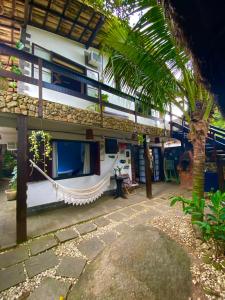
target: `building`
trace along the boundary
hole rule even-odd
[[[59,200],[51,183],[46,180],[36,169],[30,176],[30,170],[28,166],[29,146],[27,137],[31,135],[32,131],[42,130],[49,133],[52,138],[52,149],[51,158],[47,164],[47,174],[66,188],[83,189],[94,186],[107,174],[113,176],[115,167],[122,167],[122,173],[127,174],[133,182],[146,182],[144,155],[144,148],[138,146],[138,135],[144,136],[145,141],[150,140],[152,147],[160,145],[160,138],[168,136],[168,125],[165,119],[154,109],[150,110],[148,115],[142,113],[140,100],[135,97],[115,88],[115,82],[107,82],[104,76],[104,68],[107,63],[107,56],[102,54],[99,50],[101,39],[101,32],[105,30],[104,25],[106,16],[77,0],[69,1],[63,0],[53,1],[49,0],[21,1],[12,0],[3,3],[0,24],[1,34],[0,53],[3,66],[0,71],[3,86],[5,83],[4,78],[8,78],[11,83],[10,88],[0,91],[0,125],[2,135],[10,132],[11,139],[5,140],[4,144],[17,143],[18,177],[17,208],[17,240],[22,241],[26,239],[26,208],[43,207],[54,204]],[[160,152],[157,147],[153,151],[156,160],[154,174],[156,180],[160,180],[160,163],[159,158]],[[112,179],[108,190],[113,189],[116,182]]]

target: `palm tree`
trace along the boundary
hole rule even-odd
[[[140,0],[135,2],[137,11],[141,12],[142,15],[136,26],[132,28],[126,23],[112,17],[108,22],[107,34],[104,35],[103,51],[107,52],[109,56],[109,61],[105,71],[106,76],[110,79],[115,78],[120,81],[120,86],[128,92],[139,95],[145,107],[154,106],[163,112],[168,104],[175,104],[183,113],[186,120],[189,124],[190,130],[189,138],[193,145],[194,155],[193,180],[193,195],[196,195],[200,200],[204,195],[205,144],[207,136],[210,116],[213,108],[214,102],[213,96],[206,90],[199,80],[198,76],[195,72],[190,58],[180,46],[176,42],[172,34],[170,29],[172,25],[166,22],[162,6],[158,5],[157,0]],[[186,101],[187,106],[183,105]]]

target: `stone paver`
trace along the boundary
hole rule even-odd
[[[74,257],[63,257],[61,262],[57,270],[56,275],[58,276],[75,278],[75,279],[79,278],[79,277],[83,270],[86,264],[86,260],[82,258]]]
[[[91,232],[96,230],[97,228],[97,227],[94,223],[88,222],[90,223],[87,223],[76,225],[76,228],[80,234],[81,235],[83,235]]]
[[[38,239],[33,240],[30,244],[29,242],[29,246],[31,253],[31,255],[36,255],[49,249],[57,245],[58,244],[56,240],[53,236],[45,236]]]
[[[4,270],[1,270],[0,273],[0,292],[6,289],[22,282],[26,280],[26,277],[24,271],[23,265],[21,262],[20,264],[13,266],[10,267]]]
[[[31,278],[40,273],[48,269],[52,268],[57,265],[59,261],[57,257],[53,251],[51,250],[50,250],[46,252],[38,255],[39,256],[34,256],[29,259],[30,260],[25,261],[25,265],[28,275],[29,278]]]
[[[117,225],[114,229],[118,232],[122,234],[126,233],[127,231],[131,230],[131,228],[128,224],[124,223],[120,223],[122,224]]]
[[[79,251],[83,254],[90,260],[94,258],[103,250],[104,246],[102,242],[96,237],[93,238],[89,240],[87,240],[81,241],[81,242],[77,247]]]
[[[110,244],[115,240],[117,239],[118,235],[115,231],[110,231],[108,232],[107,232],[100,236],[99,238],[105,242],[106,244]]]
[[[18,263],[24,261],[29,258],[28,252],[28,248],[25,246],[21,246],[17,248],[16,248],[4,253],[0,254],[0,269],[5,268]]]
[[[79,236],[77,232],[75,230],[71,229],[66,229],[66,230],[58,232],[55,234],[56,238],[60,241],[58,242],[63,242],[73,239],[77,238]]]
[[[114,221],[119,222],[123,220],[125,217],[126,219],[125,215],[120,212],[116,212],[108,216],[108,218]]]
[[[104,227],[110,224],[110,221],[107,219],[103,217],[102,217],[100,218],[99,218],[95,220],[94,221],[95,224],[99,227]]]
[[[144,206],[142,205],[137,204],[137,205],[132,206],[132,210],[133,209],[136,211],[142,211],[144,208]]]
[[[70,283],[62,282],[58,280],[51,278],[45,278],[42,282],[40,286],[26,299],[29,300],[59,300],[61,295],[63,297],[64,297],[65,300],[70,287]]]
[[[134,210],[130,207],[126,207],[128,208],[124,208],[124,209],[120,211],[127,216],[129,216],[129,217],[135,214],[136,213],[135,210]]]

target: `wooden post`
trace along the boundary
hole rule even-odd
[[[27,116],[20,115],[17,119],[18,141],[17,165],[17,196],[16,215],[16,219],[17,243],[23,242],[27,240],[27,205],[26,201],[27,197],[26,190],[27,192]]]
[[[39,73],[38,84],[38,91],[39,89],[38,98],[38,117],[41,118],[43,117],[43,99],[42,84],[43,86],[42,79],[42,59],[40,58],[38,58],[38,69]]]
[[[172,137],[173,126],[172,121],[173,123],[172,116],[172,107],[170,102],[170,137]]]
[[[144,149],[145,169],[146,185],[146,194],[147,198],[151,199],[152,197],[152,177],[151,162],[150,155],[147,143],[146,136],[147,135],[143,135],[143,139],[144,139],[143,143]]]
[[[99,88],[99,104],[101,119],[101,125],[103,128],[103,110],[102,95],[101,88]]]
[[[136,104],[136,101],[134,101],[134,114],[135,114],[135,124],[137,124],[137,104]],[[135,99],[136,100],[136,99]]]

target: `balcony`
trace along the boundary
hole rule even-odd
[[[11,47],[0,43],[0,55],[9,57],[12,56],[17,58],[20,65],[26,66],[30,71],[35,64],[37,71],[36,73],[25,70],[21,76],[6,69],[0,69],[0,76],[17,81],[18,92],[5,91],[1,91],[0,100],[0,112],[26,115],[30,117],[35,117],[78,124],[86,126],[105,128],[116,130],[146,134],[153,136],[163,136],[168,135],[169,121],[173,120],[178,117],[166,111],[167,117],[153,116],[147,116],[139,111],[142,104],[140,100],[134,97],[105,84],[74,71],[68,69],[34,55]],[[86,87],[81,92],[46,81],[43,75],[46,70],[77,82]],[[94,110],[90,110],[90,106],[98,107]],[[104,97],[107,95],[108,102],[104,102]],[[26,91],[28,86],[32,93]],[[91,96],[88,91],[94,91]],[[152,107],[156,112],[156,107]]]

